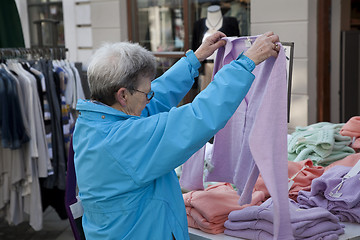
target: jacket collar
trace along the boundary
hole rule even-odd
[[[135,116],[129,115],[121,111],[115,109],[109,106],[99,102],[91,100],[87,100],[79,99],[77,103],[76,110],[80,111],[85,111],[102,114],[106,114],[115,116],[127,119],[130,118],[134,118],[132,117],[138,118],[138,116]]]

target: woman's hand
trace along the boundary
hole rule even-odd
[[[226,40],[222,40],[220,39],[227,36],[223,33],[218,31],[205,39],[205,40],[199,47],[195,52],[196,57],[197,57],[200,62],[204,60],[213,54],[215,50],[216,50],[220,47],[225,45],[226,44]]]
[[[244,54],[245,55],[252,60],[253,60],[256,65],[257,65],[271,56],[277,57],[280,46],[276,43],[279,42],[279,36],[274,34],[273,32],[267,32],[257,38],[252,45]]]

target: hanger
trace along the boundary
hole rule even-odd
[[[331,197],[338,198],[342,196],[342,193],[339,192],[343,185],[346,180],[357,175],[360,171],[360,159],[350,170],[347,174],[343,176],[340,183],[331,190],[329,194]]]

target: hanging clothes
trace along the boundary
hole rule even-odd
[[[8,59],[14,56],[24,58],[18,53],[38,53],[38,50],[34,51],[30,49],[0,49],[1,64],[0,69],[0,137],[1,141],[0,148],[0,217],[6,220],[9,224],[16,225],[28,219],[31,227],[37,231],[42,229],[43,211],[49,206],[53,206],[61,219],[66,219],[67,215],[64,202],[67,152],[74,122],[74,118],[70,111],[70,104],[65,104],[66,84],[74,84],[73,92],[77,92],[76,97],[83,96],[82,84],[75,84],[81,81],[75,77],[70,78],[65,71],[61,69],[65,64],[73,66],[68,60],[61,61],[57,68],[53,68],[53,61],[44,56],[41,60]],[[74,76],[80,76],[76,68],[70,68]]]
[[[24,117],[23,110],[20,105],[18,95],[18,91],[20,90],[18,84],[11,74],[4,69],[0,69],[0,103],[1,115],[0,119],[1,133],[1,143],[2,147],[6,148],[17,149],[23,144],[30,140],[27,130],[24,125]]]
[[[212,167],[204,180],[209,181],[229,182],[235,184],[240,196],[239,205],[251,203],[251,194],[260,171],[274,202],[274,239],[293,239],[289,222],[287,180],[288,169],[287,164],[287,95],[286,58],[283,47],[279,44],[280,50],[277,58],[271,57],[257,66],[253,72],[256,78],[248,93],[226,126],[215,135],[213,146]],[[225,46],[219,49],[215,61],[214,74],[225,65],[235,58],[242,52],[246,50],[256,37],[224,38],[227,42]],[[181,178],[180,182],[186,186],[197,185],[202,185],[203,179],[203,154],[198,154],[201,159],[190,159],[183,166],[183,172],[187,179]],[[193,166],[201,167],[195,171]],[[186,174],[187,170],[193,174]],[[204,149],[200,150],[204,153]]]
[[[5,217],[8,222],[17,225],[25,220],[24,213],[29,215],[29,222],[34,230],[40,230],[42,227],[42,217],[41,194],[39,184],[39,177],[47,176],[48,170],[52,168],[48,154],[45,136],[44,122],[37,90],[37,82],[34,76],[25,70],[19,62],[15,61],[8,61],[6,65],[2,64],[2,79],[11,79],[17,86],[18,92],[13,97],[18,99],[19,105],[21,106],[18,112],[24,122],[24,132],[28,134],[29,138],[28,142],[24,143],[16,149],[1,148],[1,164],[3,167],[1,171],[2,178],[0,182],[3,183],[0,187],[2,192],[1,209],[5,210]],[[8,115],[15,109],[8,109],[4,116]]]
[[[48,125],[46,134],[51,133],[52,164],[53,166],[54,174],[48,176],[44,182],[44,187],[49,188],[57,187],[60,189],[65,189],[65,170],[66,162],[65,151],[62,128],[61,119],[61,112],[59,92],[59,83],[54,78],[53,67],[51,61],[42,59],[35,63],[32,67],[40,71],[44,74],[45,78],[46,92],[46,96],[48,103],[50,111],[50,132]],[[48,138],[48,144],[49,142],[49,135]]]
[[[52,157],[52,164],[54,168],[53,174],[41,180],[42,198],[42,204],[44,208],[51,206],[55,209],[61,219],[68,218],[64,201],[65,196],[67,155],[70,145],[70,137],[72,133],[76,116],[73,116],[71,109],[74,101],[77,101],[78,96],[84,97],[82,86],[81,84],[75,84],[80,81],[74,77],[77,75],[79,76],[77,69],[71,67],[71,63],[65,60],[58,61],[42,60],[36,62],[33,67],[44,74],[46,93],[46,104],[45,108],[47,112],[47,137],[49,149]],[[71,96],[69,102],[65,97],[69,95]],[[71,92],[68,94],[67,91]]]

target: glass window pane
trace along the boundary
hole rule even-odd
[[[152,0],[154,1],[137,0],[138,14],[138,27],[139,43],[154,52],[179,51],[183,51],[184,41],[184,30],[182,2],[181,0]]]
[[[30,38],[32,46],[39,46],[40,42],[39,43],[37,24],[34,23],[34,21],[42,20],[46,19],[50,19],[59,21],[59,23],[57,24],[46,22],[41,23],[42,40],[43,46],[53,46],[55,40],[58,46],[64,46],[64,32],[63,15],[62,4],[43,4],[41,5],[37,5],[29,6],[29,16]],[[52,39],[55,37],[54,34],[58,36],[56,40]]]
[[[45,3],[49,2],[56,3],[60,3],[63,1],[61,0],[27,0],[28,4],[34,4]]]
[[[48,1],[46,0],[28,0],[28,4],[32,4],[45,3]]]
[[[208,0],[190,0],[186,1],[176,0],[136,0],[138,1],[127,1],[132,7],[132,22],[130,23],[131,31],[131,40],[138,42],[143,46],[152,51],[158,56],[158,75],[162,73],[180,58],[186,50],[191,49],[196,50],[200,45],[207,35],[211,34],[210,27],[206,25],[206,20],[209,15],[208,8],[217,5],[220,15],[219,20],[212,23],[218,27],[213,29],[212,32],[219,30],[223,32],[228,36],[246,36],[250,35],[250,0],[226,0],[222,1]],[[212,64],[214,54],[203,62],[202,66],[199,71],[200,75],[195,79],[195,83],[192,89],[193,93],[188,98],[187,102],[191,101],[194,95],[205,86],[211,79],[206,72],[212,73],[211,68],[205,68],[204,65],[208,66]]]
[[[157,70],[156,77],[159,77],[161,75],[172,66],[175,62],[179,60],[180,59],[175,58],[159,57],[156,58],[157,64]]]
[[[190,20],[190,28],[189,32],[190,36],[190,45],[192,49],[196,49],[206,37],[210,34],[211,23],[207,20],[209,7],[215,5],[220,7],[221,14],[223,18],[219,21],[214,21],[212,24],[218,26],[214,29],[224,32],[228,36],[246,36],[250,35],[250,0],[239,0],[219,1],[215,1],[191,0],[189,9],[190,11],[189,15],[193,17]]]
[[[46,8],[45,6],[41,7],[35,6],[37,7],[34,6],[30,7],[29,8],[29,12],[28,10],[29,16],[29,24],[31,41],[31,45],[33,46],[37,46],[38,44],[38,37],[36,24],[33,22],[40,19],[44,19],[46,15]]]

